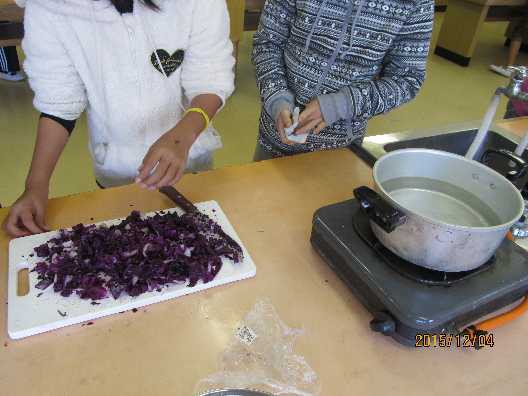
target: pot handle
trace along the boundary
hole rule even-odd
[[[528,168],[528,163],[524,159],[512,152],[508,150],[504,149],[497,150],[493,149],[489,149],[484,152],[481,158],[481,162],[505,176],[509,180],[513,182],[519,179],[525,175]],[[508,161],[506,166],[509,168],[503,169],[498,169],[492,162],[492,157],[495,156],[502,157]],[[509,166],[509,164],[514,164],[514,166]]]
[[[388,203],[377,193],[364,185],[354,190],[354,195],[360,203],[362,209],[372,221],[382,228],[385,232],[390,233],[394,231],[398,227],[405,223],[407,219],[407,215],[400,210],[392,206]]]

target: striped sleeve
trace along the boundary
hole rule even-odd
[[[284,48],[289,37],[291,25],[295,17],[295,11],[296,9],[295,0],[267,0],[263,9],[258,29],[254,37],[252,60],[256,68],[256,78],[262,101],[270,114],[274,112],[273,109],[280,102],[293,104],[294,99],[293,94],[289,91],[286,76],[286,67],[284,61]]]
[[[434,13],[434,0],[418,0],[415,9],[409,13],[409,17],[394,40],[384,59],[383,68],[378,79],[346,86],[334,94],[327,95],[319,101],[323,103],[347,103],[340,114],[335,114],[329,118],[347,118],[355,120],[368,119],[376,115],[387,112],[409,101],[415,97],[423,84],[426,74],[426,66],[432,32]],[[336,119],[327,120],[335,123]]]

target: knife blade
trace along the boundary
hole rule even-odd
[[[186,212],[189,213],[197,212],[199,211],[197,207],[181,193],[172,186],[167,186],[159,188],[159,192],[165,195],[175,203]]]

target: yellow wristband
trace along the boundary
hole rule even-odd
[[[207,113],[202,109],[197,107],[193,107],[186,110],[184,115],[186,115],[189,113],[193,112],[198,113],[202,115],[205,121],[205,125],[206,123],[204,130],[208,128],[210,124],[210,119]]]

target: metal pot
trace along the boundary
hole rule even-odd
[[[377,193],[365,187],[354,190],[355,195],[370,218],[373,231],[382,244],[397,255],[417,265],[438,271],[455,272],[472,270],[487,262],[493,255],[504,239],[509,229],[523,214],[524,204],[521,194],[510,181],[498,173],[484,165],[457,155],[441,151],[422,149],[408,149],[391,152],[379,159],[372,170]]]

